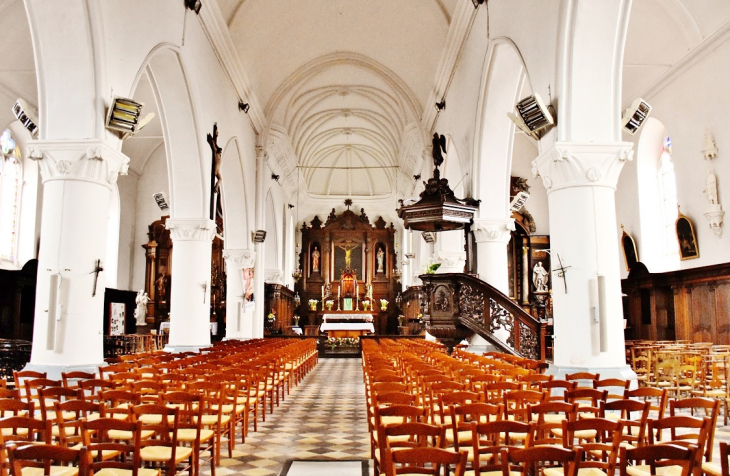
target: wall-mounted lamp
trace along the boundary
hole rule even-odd
[[[39,129],[38,126],[37,111],[24,100],[20,97],[16,102],[12,109],[15,116],[32,135],[37,135]]]
[[[426,231],[422,232],[422,236],[425,242],[431,244],[435,242],[436,238],[436,237],[435,233],[431,232],[424,232]]]
[[[435,106],[438,112],[444,110],[446,105],[445,100],[441,99],[443,100],[440,102],[435,103]]]
[[[514,106],[518,116],[508,111],[507,116],[524,132],[537,140],[540,138],[540,132],[546,130],[555,125],[555,120],[553,115],[550,110],[551,106],[545,104],[537,93],[521,100]]]
[[[530,196],[530,194],[524,191],[520,191],[515,195],[510,204],[510,210],[515,212],[521,210],[526,202]]]
[[[145,126],[155,117],[155,113],[149,113],[143,119],[141,116],[144,104],[131,99],[114,96],[111,101],[106,120],[106,126],[108,129],[122,133],[122,140],[138,132]]]
[[[165,211],[169,209],[169,206],[166,199],[164,192],[158,192],[152,195],[154,199],[161,211]]]
[[[255,243],[263,243],[265,240],[267,232],[264,230],[257,230],[254,232],[252,232],[252,241]]]
[[[634,135],[641,126],[648,116],[651,110],[651,106],[641,98],[637,98],[628,109],[626,109],[622,118],[622,124],[623,130],[632,135]]]
[[[289,204],[287,205],[289,209],[292,209],[296,207],[292,204]]]
[[[201,0],[185,0],[185,6],[189,9],[193,11],[197,14],[199,14],[202,4]]]
[[[416,182],[421,179],[421,174],[416,174],[418,175],[414,175],[413,177]]]
[[[279,181],[280,175],[279,175],[272,173],[271,175],[271,179],[278,183],[279,183]]]
[[[245,113],[248,113],[250,108],[250,105],[247,103],[242,102],[244,101],[239,101],[238,105],[239,109]]]

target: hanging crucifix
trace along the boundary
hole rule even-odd
[[[565,273],[571,266],[564,266],[560,257],[559,254],[556,253],[560,266],[561,267],[554,268],[555,271],[557,271],[558,277],[562,278],[564,282],[565,293],[567,294],[567,283],[565,275]]]
[[[101,265],[101,261],[98,259],[95,264],[95,268],[94,269],[90,274],[94,273],[95,275],[94,280],[94,284],[92,293],[92,297],[96,296],[97,285],[98,281],[99,273],[103,271],[104,269]]]
[[[211,177],[210,208],[210,219],[215,220],[215,194],[219,192],[220,185],[222,179],[220,169],[222,149],[217,145],[218,134],[217,123],[214,123],[213,134],[207,134],[207,139],[212,151]]]

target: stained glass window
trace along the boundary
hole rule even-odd
[[[19,152],[9,130],[5,130],[0,137],[0,150],[2,154],[0,162],[0,259],[8,260],[13,262],[17,260],[17,243],[20,189],[22,174]]]

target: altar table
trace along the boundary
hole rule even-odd
[[[349,320],[365,322],[372,322],[373,318],[372,314],[362,313],[326,313],[322,315],[323,321],[325,323],[329,320]]]
[[[338,338],[343,337],[359,337],[368,333],[374,333],[374,327],[372,323],[326,323],[326,322],[321,325],[320,330],[322,332],[327,332],[328,337],[334,337]]]

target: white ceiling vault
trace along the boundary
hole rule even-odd
[[[269,165],[291,188],[299,190],[320,207],[322,202],[351,196],[394,210],[397,190],[404,194],[412,192],[414,174],[419,173],[435,116],[434,102],[441,101],[474,16],[475,9],[469,0],[372,0],[357,2],[350,0],[217,0],[218,14],[227,27],[231,44],[240,59],[248,84],[263,112],[261,129],[269,156]]]

